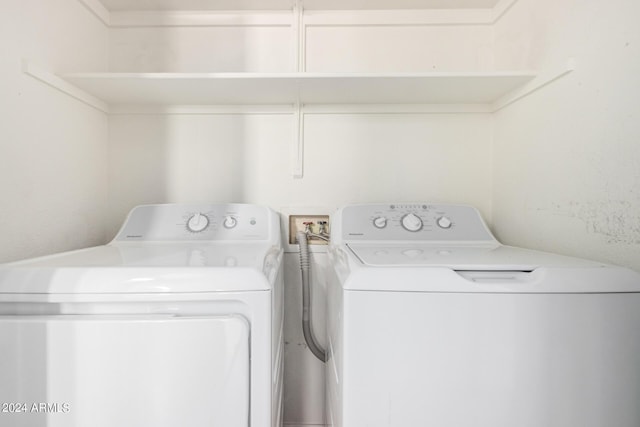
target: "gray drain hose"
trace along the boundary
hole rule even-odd
[[[326,352],[318,343],[313,332],[311,321],[311,307],[310,284],[310,256],[307,239],[307,235],[301,231],[296,234],[296,238],[300,248],[300,266],[302,274],[302,294],[303,302],[302,325],[304,337],[307,344],[312,353],[322,362],[326,362]]]

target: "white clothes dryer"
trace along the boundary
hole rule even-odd
[[[7,264],[0,267],[0,407],[0,426],[23,427],[212,427],[281,426],[283,338],[283,316],[282,249],[278,215],[268,208],[241,204],[214,204],[210,205],[146,205],[133,209],[116,238],[107,245]]]
[[[340,209],[332,218],[328,304],[327,423],[337,427],[405,427],[409,426],[466,427],[640,427],[640,276],[631,270],[569,257],[505,246],[494,238],[476,210],[470,206],[419,204],[352,205]]]

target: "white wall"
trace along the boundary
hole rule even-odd
[[[107,178],[106,169],[107,116],[22,73],[22,59],[29,59],[57,70],[102,70],[106,69],[107,31],[79,2],[64,0],[3,0],[0,12],[0,166],[0,262],[103,243],[105,237],[104,228]]]
[[[265,197],[266,193],[273,194],[278,192],[278,178],[288,173],[288,162],[287,152],[290,135],[291,116],[286,115],[216,114],[146,114],[142,115],[111,115],[109,126],[110,139],[109,150],[109,194],[111,213],[109,220],[110,235],[114,235],[129,210],[135,205],[144,203],[213,202],[241,202],[271,205],[269,197]]]
[[[313,114],[305,116],[305,149],[304,178],[293,179],[291,166],[292,116],[285,114],[266,115],[262,114],[146,114],[112,116],[110,122],[110,204],[113,210],[109,227],[113,235],[130,208],[138,203],[205,201],[232,201],[264,204],[279,210],[284,207],[319,206],[332,210],[343,204],[357,202],[428,200],[442,202],[463,202],[473,204],[490,217],[490,194],[491,188],[490,155],[491,121],[486,114],[453,115],[449,114]]]
[[[640,3],[634,0],[568,0],[560,2],[549,0],[520,0],[496,29],[496,61],[500,67],[552,69],[561,66],[570,56],[576,59],[576,71],[495,114],[493,209],[494,228],[499,238],[507,243],[575,255],[627,266],[640,271],[640,83],[640,28],[636,22],[640,12]]]
[[[292,70],[293,44],[290,37],[290,29],[285,27],[205,27],[155,27],[133,28],[113,28],[110,32],[110,70],[116,72],[233,72],[237,71],[256,72],[268,72]]]
[[[492,27],[487,25],[361,25],[333,25],[311,26],[306,30],[306,71],[326,72],[358,72],[465,71],[489,70],[493,68]]]

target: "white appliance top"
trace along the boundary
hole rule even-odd
[[[438,267],[451,268],[455,270],[471,270],[530,271],[540,267],[598,267],[603,265],[595,262],[569,257],[497,244],[489,245],[433,245],[416,243],[410,244],[396,244],[376,245],[352,243],[346,245],[362,263],[369,266],[390,267]]]
[[[114,240],[106,245],[0,265],[0,293],[150,293],[243,291],[271,289],[280,266],[282,254],[280,239],[279,219],[276,213],[266,207],[238,204],[218,204],[214,205],[144,205],[133,209]]]
[[[493,236],[475,208],[461,205],[438,205],[423,203],[403,204],[373,204],[345,206],[332,216],[330,252],[331,259],[344,289],[361,290],[436,292],[560,293],[571,292],[640,292],[640,275],[630,270],[587,260],[502,245]]]

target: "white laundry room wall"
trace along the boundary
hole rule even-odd
[[[23,73],[23,60],[61,70],[105,70],[107,61],[107,31],[83,5],[76,1],[60,0],[3,0],[0,6],[0,239],[0,261],[7,261],[104,243],[105,236],[107,171],[107,118],[105,114],[75,100]]]
[[[503,109],[495,115],[493,210],[493,225],[498,237],[506,243],[552,251],[619,264],[640,270],[640,29],[637,22],[640,11],[640,3],[634,0],[601,1],[597,0],[519,0],[509,13],[509,18],[496,25],[496,66],[553,70],[564,68],[568,58],[574,58],[575,70],[527,97]]]

